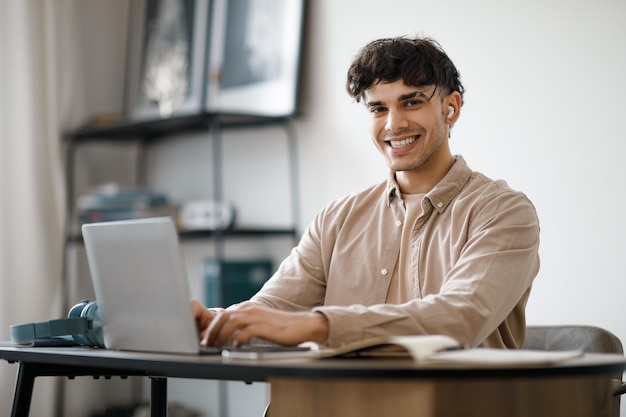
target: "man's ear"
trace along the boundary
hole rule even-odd
[[[444,101],[444,105],[447,110],[446,124],[453,125],[457,121],[460,115],[461,105],[461,96],[459,92],[455,91],[447,96]]]

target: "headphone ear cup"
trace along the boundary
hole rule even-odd
[[[86,341],[88,346],[104,347],[104,343],[101,324],[97,305],[95,301],[87,304],[83,309],[80,315],[88,320],[88,329],[83,336]]]
[[[75,305],[71,308],[68,314],[68,318],[78,318],[82,317],[82,313],[86,306],[90,304],[90,300],[81,300]],[[72,338],[80,345],[85,346],[89,346],[89,342],[85,337],[85,333],[75,333],[77,334],[72,334]]]
[[[70,309],[68,314],[68,318],[76,318],[81,317],[82,312],[86,305],[90,303],[90,301],[88,300],[81,300]]]
[[[85,346],[93,346],[104,347],[102,332],[101,326],[96,303],[88,300],[81,300],[71,308],[68,314],[68,318],[80,318],[82,317],[87,319],[88,328],[86,332],[80,333],[72,334],[72,338],[80,345]]]
[[[70,309],[68,313],[68,318],[80,318],[83,310],[90,302],[89,300],[81,300]],[[87,341],[82,333],[72,334],[72,339],[80,345],[88,345]]]

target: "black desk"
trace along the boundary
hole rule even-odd
[[[151,378],[151,417],[166,417],[167,378],[181,378],[269,382],[271,386],[272,417],[295,415],[302,417],[329,415],[361,416],[406,415],[430,417],[454,415],[509,416],[610,417],[613,386],[611,378],[625,369],[626,361],[622,355],[588,354],[581,358],[555,366],[483,368],[440,366],[419,366],[408,360],[349,359],[257,361],[229,361],[216,356],[170,355],[113,351],[89,348],[33,348],[0,346],[0,359],[19,364],[12,413],[12,417],[28,417],[35,378],[39,376],[143,376]]]

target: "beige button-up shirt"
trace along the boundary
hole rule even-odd
[[[539,269],[539,224],[535,208],[524,194],[513,190],[503,181],[494,181],[470,169],[460,155],[447,174],[421,201],[422,210],[408,236],[407,266],[398,266],[405,215],[405,207],[397,184],[393,178],[360,192],[332,202],[318,214],[301,239],[273,276],[252,300],[257,303],[287,311],[315,310],[325,315],[331,325],[327,345],[335,346],[375,336],[394,335],[446,334],[470,346],[520,348],[525,336],[525,308],[533,280]]]

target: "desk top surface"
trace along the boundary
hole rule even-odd
[[[0,358],[7,361],[43,365],[46,370],[39,374],[67,376],[91,375],[112,376],[138,375],[160,377],[258,381],[266,381],[272,377],[341,378],[494,378],[528,376],[533,377],[592,374],[613,374],[623,372],[626,368],[626,357],[615,354],[585,354],[581,357],[548,366],[500,366],[496,367],[445,365],[425,365],[416,363],[409,359],[351,358],[316,359],[238,360],[223,358],[219,355],[190,355],[126,352],[85,347],[53,348],[10,346],[3,343],[0,347]]]

